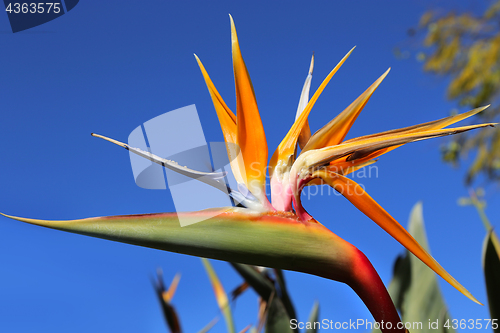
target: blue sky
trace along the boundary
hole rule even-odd
[[[481,11],[481,7],[448,1],[394,1],[246,3],[219,2],[115,1],[82,1],[68,14],[28,31],[12,34],[6,15],[0,15],[2,102],[0,196],[0,211],[10,214],[43,219],[69,219],[95,216],[173,211],[174,207],[168,191],[141,189],[135,185],[127,152],[90,136],[91,131],[125,141],[132,130],[153,117],[190,104],[196,104],[207,141],[222,141],[222,135],[209,95],[192,53],[198,54],[228,105],[234,109],[235,103],[230,46],[229,12],[235,20],[242,50],[255,90],[271,153],[291,126],[312,52],[317,56],[312,87],[313,92],[346,52],[356,45],[355,51],[331,81],[310,115],[311,130],[315,131],[341,111],[389,67],[393,69],[362,112],[348,138],[424,122],[446,116],[456,106],[445,99],[446,80],[427,76],[413,57],[401,61],[393,56],[394,46],[413,47],[406,34],[425,10],[436,7]],[[164,322],[149,279],[160,266],[168,281],[179,271],[183,277],[174,301],[186,332],[195,332],[219,314],[207,276],[198,258],[158,251],[46,229],[0,218],[0,332],[165,332]],[[465,168],[452,169],[440,161],[439,148],[445,138],[406,145],[382,157],[378,163],[378,177],[356,180],[390,213],[405,226],[411,207],[421,199],[431,249],[435,258],[481,301],[486,302],[481,263],[481,249],[485,232],[473,208],[456,206],[458,197],[468,195],[462,181]],[[386,284],[390,281],[393,261],[405,249],[342,197],[326,194],[303,203],[308,211],[331,230],[364,251]],[[353,291],[343,284],[299,273],[287,272],[287,278],[300,320],[306,320],[315,299],[321,303],[321,317],[337,321],[373,318]],[[442,280],[438,280],[454,319],[489,318],[489,311],[466,298]],[[257,300],[251,291],[238,300],[234,312],[239,330],[256,320]],[[231,290],[241,281],[227,263],[213,261],[226,290]],[[500,215],[499,193],[489,189],[487,212],[495,225]],[[222,320],[212,332],[225,332]]]

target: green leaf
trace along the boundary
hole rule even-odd
[[[499,254],[496,250],[495,243],[496,234],[491,230],[486,237],[483,248],[483,266],[485,278],[488,299],[490,314],[492,319],[500,319],[500,264]],[[495,333],[500,332],[499,328],[494,330]]]
[[[266,324],[265,329],[265,333],[285,333],[289,332],[292,333],[293,331],[290,326],[290,318],[280,298],[275,295],[273,296],[270,304],[268,304],[269,308],[268,310]]]
[[[218,318],[215,318],[207,324],[204,328],[201,328],[203,329],[197,332],[199,333],[206,333],[218,322]]]
[[[287,289],[285,280],[282,269],[275,269],[275,272],[277,280],[280,290],[280,297],[286,310],[288,314],[291,319],[297,319],[297,316],[292,302]]]
[[[436,274],[412,254],[406,251],[406,254],[397,258],[394,267],[394,276],[388,288],[390,294],[396,307],[401,313],[403,323],[422,323],[422,327],[408,327],[412,333],[425,332],[456,332],[451,328],[442,327],[444,323],[449,319],[451,325],[451,319],[448,313],[448,309],[443,298],[438,284]],[[422,203],[417,203],[411,211],[408,229],[411,235],[430,253],[424,225]],[[429,330],[429,319],[432,324],[438,321],[438,330]],[[372,332],[380,332],[380,330],[375,330]]]
[[[406,293],[410,286],[412,277],[411,270],[411,262],[410,257],[407,252],[405,255],[398,256],[394,264],[393,273],[393,278],[389,286],[388,290],[395,305],[397,309],[401,309],[405,298]]]
[[[275,291],[274,287],[270,280],[268,279],[255,269],[253,266],[236,263],[230,263],[233,267],[244,279],[255,291],[261,298],[267,301]]]
[[[228,298],[226,293],[215,271],[209,261],[205,258],[201,258],[203,264],[206,270],[213,288],[218,305],[225,319],[228,333],[236,333],[232,314]]]
[[[313,323],[319,322],[319,303],[316,301],[314,304],[310,314],[308,322],[311,323],[312,326],[306,330],[306,333],[315,333],[318,331],[317,330],[314,325],[316,325]]]
[[[16,220],[69,232],[131,244],[184,254],[252,265],[292,270],[316,275],[348,284],[364,302],[376,320],[397,324],[400,319],[386,289],[376,271],[363,253],[316,221],[300,222],[294,213],[259,213],[248,209],[234,208],[225,208],[186,213],[168,213],[101,217],[64,221],[50,221],[3,215]],[[181,227],[178,216],[182,214],[182,219],[187,226]]]
[[[297,331],[290,329],[290,319],[296,318],[294,310],[289,298],[281,269],[276,269],[276,277],[281,290],[280,295],[271,281],[264,275],[258,271],[252,266],[242,264],[230,263],[245,280],[259,295],[262,299],[268,302],[268,306],[266,326],[266,332]],[[288,306],[283,299],[285,294]],[[290,314],[290,310],[288,307],[291,307],[293,315]],[[288,328],[285,328],[285,321]],[[285,312],[282,311],[284,308]]]

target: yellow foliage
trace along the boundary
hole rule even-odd
[[[500,27],[498,23],[500,19],[500,0],[496,0],[482,15],[448,13],[440,16],[431,11],[424,13],[420,20],[419,26],[425,33],[423,44],[426,49],[426,53],[420,52],[419,59],[423,60],[425,71],[451,78],[448,88],[448,97],[458,102],[460,106],[474,108],[489,104],[493,105],[480,116],[489,121],[499,121],[500,111]],[[457,163],[461,156],[465,156],[470,150],[478,150],[476,157],[468,172],[466,179],[468,183],[472,182],[477,175],[482,173],[492,180],[500,181],[500,133],[498,128],[483,130],[474,134],[468,134],[457,138],[444,149],[443,158],[450,162]]]

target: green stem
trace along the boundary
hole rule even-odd
[[[491,232],[492,234],[492,242],[498,254],[499,252],[500,254],[500,242],[497,235],[493,229],[493,228],[490,221],[485,212],[485,203],[478,199],[476,192],[472,189],[468,192],[470,192],[471,203],[476,209],[485,228],[488,233]]]

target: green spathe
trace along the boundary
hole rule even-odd
[[[206,220],[181,228],[176,213],[170,213],[101,217],[64,221],[51,221],[22,218],[5,215],[10,218],[37,225],[84,235],[173,252],[233,262],[284,269],[303,272],[346,283],[359,295],[377,321],[391,322],[396,326],[400,319],[380,278],[364,254],[355,247],[336,235],[316,221],[301,223],[295,214],[282,212],[255,213],[247,209],[233,208],[223,208],[214,218],[214,209],[199,212],[183,213],[183,218],[200,220],[203,216],[209,216]]]

